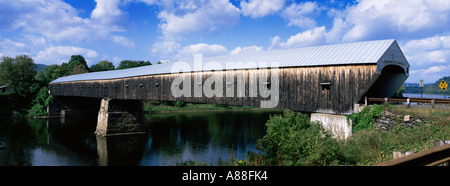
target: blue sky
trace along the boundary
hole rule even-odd
[[[83,55],[91,66],[102,60],[108,60],[117,65],[123,60],[149,60],[154,63],[161,61],[174,61],[192,57],[192,53],[201,53],[205,56],[225,55],[251,51],[280,49],[381,39],[396,39],[411,65],[409,82],[418,82],[421,78],[427,83],[431,83],[444,76],[450,76],[450,0],[369,0],[347,1],[329,0],[317,1],[267,0],[216,0],[212,1],[200,0],[195,1],[153,0],[0,0],[0,56],[14,57],[23,54],[30,55],[36,63],[47,64],[60,64],[69,60],[71,55],[78,54]]]

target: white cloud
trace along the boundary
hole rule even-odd
[[[126,14],[126,13],[120,10],[119,6],[120,0],[94,0],[97,2],[96,7],[91,13],[91,17],[93,20],[97,20],[103,23],[108,25],[113,24],[113,25],[122,22]]]
[[[423,79],[427,81],[434,81],[445,76],[449,76],[450,66],[450,36],[446,35],[441,36],[437,35],[436,36],[424,38],[423,39],[411,40],[402,46],[401,45],[402,50],[411,66],[410,76],[407,81],[410,82],[418,82],[419,79]]]
[[[315,2],[307,2],[303,3],[299,3],[301,4],[294,3],[292,4],[284,10],[281,14],[281,16],[285,19],[289,21],[288,26],[296,26],[302,28],[311,28],[316,27],[316,21],[312,18],[309,16],[316,16],[320,12],[319,5]]]
[[[17,55],[28,54],[30,53],[30,48],[25,45],[24,43],[16,42],[9,39],[1,39],[0,37],[0,57],[5,56],[12,57],[16,57]]]
[[[441,65],[439,66],[433,66],[426,69],[421,72],[423,74],[428,74],[437,73],[443,71],[445,68],[446,67]]]
[[[165,41],[171,40],[172,41],[180,40],[184,36],[205,31],[215,31],[222,27],[233,27],[237,25],[240,17],[240,10],[233,5],[227,0],[218,0],[216,1],[207,1],[209,2],[197,1],[194,2],[190,1],[188,3],[184,1],[176,1],[174,7],[166,8],[159,13],[158,17],[161,21],[159,27],[163,33],[163,37]]]
[[[270,48],[268,49],[287,48],[296,48],[310,46],[319,45],[323,43],[324,43],[325,39],[327,32],[326,34],[325,26],[320,26],[322,27],[317,27],[300,32],[298,34],[291,36],[284,42],[280,42],[280,37],[278,36],[273,37],[271,42],[272,44]]]
[[[179,43],[173,42],[156,42],[153,47],[152,52],[160,52],[158,56],[162,56],[160,60],[177,61],[192,61],[194,58],[194,54],[202,54],[203,57],[208,57],[228,55],[233,55],[243,53],[255,52],[263,50],[263,47],[256,46],[238,47],[230,51],[225,46],[217,44],[213,44],[199,43],[186,46],[181,48]],[[168,48],[170,51],[163,50]]]
[[[414,65],[421,67],[427,66],[434,63],[450,63],[450,36],[433,36],[435,37],[430,37],[422,39],[416,40],[411,40],[401,47],[409,62]]]
[[[42,38],[37,42],[55,42],[68,41],[78,43],[86,41],[109,41],[114,42],[118,41],[121,45],[125,39],[121,36],[117,36],[112,33],[125,31],[125,22],[126,14],[122,12],[118,8],[119,0],[111,1],[107,1],[97,0],[98,4],[91,14],[91,18],[82,18],[78,16],[78,11],[70,5],[60,0],[33,1],[25,0],[6,1],[0,2],[0,14],[2,18],[0,29],[15,30],[22,27],[21,32],[29,38]],[[118,37],[122,37],[119,41]],[[128,45],[130,41],[128,38]]]
[[[228,49],[225,47],[221,45],[216,44],[212,44],[198,43],[199,44],[195,44],[184,47],[177,53],[176,58],[178,60],[182,60],[189,61],[194,59],[194,54],[202,54],[203,57],[219,56],[228,54]]]
[[[178,42],[172,41],[158,41],[153,44],[152,47],[150,51],[154,56],[157,56],[161,59],[159,60],[172,58],[180,48],[180,44]]]
[[[343,37],[343,41],[350,41],[365,40],[379,38],[405,38],[431,36],[442,33],[442,30],[447,30],[450,23],[450,1],[444,0],[429,1],[417,0],[361,0],[354,6],[349,7],[345,10],[344,17],[345,22],[349,25],[349,29]]]
[[[450,36],[433,36],[435,37],[430,37],[422,39],[416,40],[411,40],[406,43],[403,47],[403,49],[410,52],[427,51],[435,50],[444,48],[449,49],[450,49]]]
[[[98,57],[98,53],[96,51],[89,49],[71,46],[54,46],[56,47],[51,47],[47,48],[43,51],[40,51],[34,59],[35,63],[51,65],[49,64],[60,64],[64,62],[68,62],[69,61],[71,56],[74,55],[82,55],[86,60],[88,64],[89,65],[90,65],[94,62],[93,59]]]
[[[181,48],[179,42],[192,35],[204,32],[214,32],[224,27],[229,28],[236,26],[238,24],[240,17],[240,10],[227,0],[203,1],[189,1],[185,0],[179,1],[173,1],[170,0],[166,1],[156,2],[162,9],[158,15],[160,21],[159,28],[162,34],[154,44],[152,45],[151,52],[154,56],[157,56],[161,59],[174,59],[174,56],[184,57],[188,50],[192,50],[196,47],[207,46],[205,45],[192,45]],[[208,46],[210,48],[215,45]]]
[[[231,51],[230,52],[229,54],[233,55],[243,53],[248,53],[261,51],[264,48],[262,47],[254,46],[253,44],[253,46],[245,47],[237,47]]]
[[[445,76],[448,76],[449,74],[450,69],[450,65],[438,65],[436,66],[432,66],[416,69],[418,70],[411,70],[410,72],[410,76],[407,81],[407,82],[411,82],[418,83],[420,79],[421,80],[425,80],[425,83],[433,83],[437,80]]]
[[[125,37],[121,36],[120,36],[114,35],[116,36],[112,36],[113,43],[114,42],[120,44],[125,47],[132,48],[136,47],[135,46],[134,42],[131,40]]]
[[[333,26],[331,30],[326,34],[326,42],[329,43],[337,43],[341,41],[342,37],[349,28],[349,25],[343,20],[341,18],[335,17],[333,21]]]
[[[257,18],[262,17],[276,13],[282,9],[285,5],[285,0],[249,0],[249,2],[245,1],[241,1],[240,5],[243,15],[247,16],[251,16],[253,18]]]

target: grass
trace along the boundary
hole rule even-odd
[[[373,128],[369,128],[355,133],[345,142],[340,142],[340,147],[346,158],[349,165],[371,165],[392,159],[393,155],[392,152],[397,150],[410,151],[422,151],[434,147],[432,143],[436,140],[450,140],[450,109],[413,108],[398,107],[394,106],[384,107],[391,112],[398,115],[411,115],[415,118],[419,118],[424,122],[418,127],[407,127],[398,125],[397,127],[389,131],[378,132]]]
[[[185,103],[181,101],[173,101],[175,102],[165,101],[160,102],[152,101],[145,101],[143,107],[145,112],[151,113],[170,112],[181,112],[200,111],[204,111],[227,110],[260,110],[264,108],[255,107],[241,106],[232,106],[216,104],[203,104],[189,103]],[[267,110],[269,109],[265,109],[263,110]]]

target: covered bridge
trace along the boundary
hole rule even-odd
[[[49,88],[54,101],[49,108],[49,115],[65,115],[81,111],[93,113],[99,113],[99,121],[104,117],[100,113],[108,113],[109,107],[124,110],[133,110],[135,116],[139,111],[140,100],[177,101],[259,107],[268,107],[294,110],[304,112],[334,114],[348,114],[353,112],[355,105],[364,102],[364,97],[391,97],[409,76],[409,64],[396,41],[392,39],[298,48],[292,49],[263,51],[225,56],[202,58],[198,56],[192,61],[152,65],[129,69],[90,73],[68,76],[59,78],[50,83]],[[111,107],[112,103],[104,105],[103,100],[115,100],[116,104],[123,105],[118,107]]]
[[[116,99],[127,100],[165,100],[170,101],[181,100],[186,102],[234,105],[261,107],[261,100],[279,99],[276,108],[286,108],[298,111],[337,114],[352,113],[354,104],[360,103],[366,97],[391,97],[409,76],[409,64],[395,40],[370,41],[280,50],[262,51],[242,54],[214,57],[202,59],[200,68],[194,62],[161,64],[128,69],[83,74],[61,77],[50,83],[50,93],[54,96],[67,96]],[[185,81],[179,85],[185,90],[190,89],[185,85],[191,85],[191,93],[178,97],[174,96],[171,89],[176,78],[183,75],[190,75],[190,83]],[[222,89],[223,93],[210,96],[195,91],[204,87],[207,79],[218,73],[222,74],[221,84],[215,79],[215,83],[210,84],[210,90],[217,90],[215,86]],[[263,89],[274,90],[278,82],[279,95],[264,96],[260,94]],[[270,77],[276,69],[278,76],[278,81]],[[190,68],[177,68],[176,65],[190,64]],[[244,91],[238,88],[243,86],[240,80],[244,80]],[[262,80],[262,76],[267,76],[266,80]],[[257,77],[257,83],[253,77]]]

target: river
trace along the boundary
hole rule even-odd
[[[422,97],[425,98],[435,98],[444,99],[444,95],[443,94],[441,95],[424,94],[423,94],[422,93]],[[421,98],[421,94],[419,93],[403,93],[403,96],[406,97],[412,97]],[[448,95],[445,95],[446,99],[450,99],[449,98],[450,95],[446,94]]]
[[[226,161],[232,157],[236,159],[245,159],[246,151],[254,151],[257,140],[265,135],[265,124],[271,114],[280,114],[276,111],[259,111],[220,111],[146,114],[146,118],[150,126],[148,133],[144,135],[136,135],[101,137],[95,136],[96,118],[67,118],[63,121],[59,118],[45,119],[2,119],[0,126],[0,166],[8,165],[45,166],[82,166],[115,165],[169,166],[191,160],[216,165],[219,159]]]

